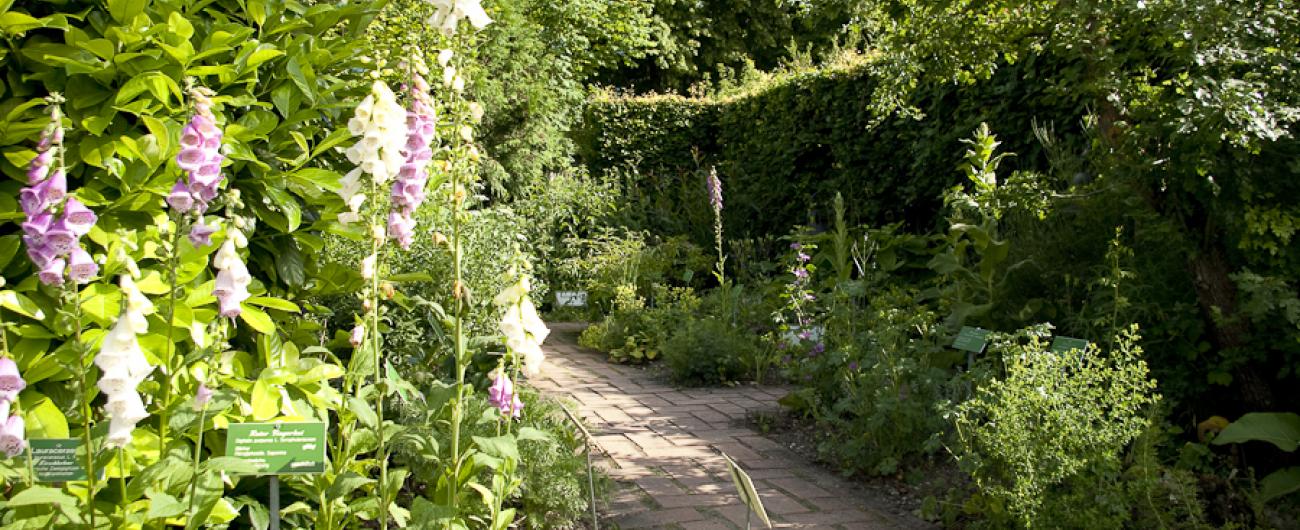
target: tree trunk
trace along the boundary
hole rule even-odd
[[[1226,353],[1246,347],[1249,330],[1248,322],[1237,312],[1237,288],[1231,277],[1231,267],[1227,260],[1225,251],[1220,244],[1213,243],[1203,246],[1197,254],[1191,257],[1189,265],[1196,294],[1213,342],[1219,352]],[[1233,377],[1238,390],[1240,402],[1250,410],[1271,410],[1273,403],[1273,393],[1270,384],[1260,372],[1259,367],[1249,364],[1244,364],[1234,369]]]

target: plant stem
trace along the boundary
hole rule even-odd
[[[187,512],[192,518],[194,515],[194,508],[196,492],[199,475],[200,456],[202,451],[206,418],[207,403],[201,409],[200,419],[197,429],[198,430],[196,444],[193,459],[193,471],[191,480],[189,500],[189,506]]]
[[[161,372],[163,379],[163,396],[160,402],[159,421],[159,458],[165,456],[166,452],[169,422],[169,411],[173,390],[172,386],[173,372],[174,319],[175,307],[177,303],[178,281],[177,270],[179,265],[178,260],[181,228],[181,219],[176,216],[168,259],[169,283],[169,302],[167,307],[165,324],[166,330],[166,336],[164,353],[161,360],[163,365]]]
[[[78,371],[80,396],[83,419],[83,441],[85,452],[85,465],[87,476],[87,518],[92,529],[96,527],[96,522],[94,502],[97,478],[94,468],[95,451],[93,450],[91,401],[87,376],[89,370],[87,360],[88,349],[82,340],[82,318],[80,304],[79,286],[75,282],[71,282],[70,291],[74,321],[74,341],[79,354],[80,369]]]
[[[381,239],[374,234],[383,229],[383,219],[378,207],[373,207],[370,214],[371,246],[370,257],[374,257],[374,262],[368,295],[371,309],[368,315],[374,374],[375,395],[375,406],[377,418],[377,434],[378,440],[377,457],[379,461],[380,477],[377,487],[379,495],[379,523],[381,529],[387,529],[388,520],[387,471],[387,457],[385,444],[384,419],[383,407],[386,390],[382,375],[382,364],[380,332],[380,312],[379,279],[382,263],[379,258],[381,250]],[[378,183],[371,178],[371,197],[380,197]]]
[[[463,316],[464,308],[462,262],[462,231],[460,215],[463,201],[460,197],[460,171],[453,164],[450,168],[452,189],[452,238],[451,242],[453,257],[453,294],[455,318],[455,327],[453,351],[457,368],[456,390],[452,418],[452,464],[453,474],[450,482],[450,502],[453,509],[457,509],[461,466],[460,425],[462,420],[466,365],[463,336],[464,332]],[[453,152],[461,146],[460,135],[455,135]],[[459,97],[453,96],[452,102],[458,111],[461,102]],[[457,71],[462,71],[463,63],[458,60]]]

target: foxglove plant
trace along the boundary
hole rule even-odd
[[[37,276],[43,284],[62,287],[63,306],[70,307],[73,335],[73,346],[81,366],[87,366],[88,347],[82,340],[81,304],[78,285],[88,283],[98,272],[98,266],[80,244],[81,237],[89,233],[97,221],[96,215],[77,199],[68,197],[61,104],[64,100],[60,94],[53,94],[45,99],[49,106],[50,121],[44,129],[28,171],[29,187],[20,190],[19,202],[26,218],[22,226],[27,253],[38,271]],[[95,527],[96,515],[92,501],[96,490],[94,463],[96,452],[93,444],[91,400],[93,396],[89,390],[88,370],[79,370],[77,387],[82,417],[82,440],[88,492],[84,509],[91,526]],[[73,282],[65,282],[65,276]]]
[[[182,131],[180,138],[180,151],[176,158],[177,164],[186,175],[175,183],[166,200],[174,211],[181,214],[192,214],[198,218],[189,238],[197,248],[202,241],[205,245],[212,229],[201,221],[212,201],[217,197],[223,177],[221,167],[224,157],[221,153],[223,133],[212,110],[211,91],[203,87],[192,87],[189,92],[194,113]]]
[[[459,23],[462,19],[467,19],[476,30],[481,30],[493,22],[481,5],[480,0],[426,0],[437,9],[427,22],[431,26],[437,28],[447,36],[451,36],[457,31]]]
[[[492,376],[493,383],[488,390],[490,404],[495,407],[505,416],[519,418],[524,405],[515,390],[515,386],[509,375],[505,373],[504,367],[496,369]]]
[[[240,257],[237,248],[247,247],[247,240],[240,230],[232,227],[227,232],[227,238],[213,258],[213,267],[218,270],[213,293],[217,297],[219,314],[223,317],[236,319],[242,312],[242,303],[250,297],[248,289],[251,284],[252,278],[246,266]]]
[[[0,451],[10,458],[17,456],[23,452],[26,447],[25,425],[23,417],[19,414],[10,415],[10,404],[17,401],[17,396],[26,386],[26,382],[19,372],[18,367],[14,360],[8,357],[0,357]]]
[[[348,124],[349,133],[361,138],[346,151],[348,159],[358,166],[341,179],[340,194],[348,210],[338,215],[338,221],[343,224],[360,221],[368,197],[379,197],[380,189],[391,180],[397,180],[390,198],[401,207],[418,204],[415,200],[423,200],[423,182],[408,194],[406,186],[416,184],[424,168],[411,162],[427,155],[412,147],[419,147],[418,140],[413,144],[409,135],[407,111],[398,104],[395,94],[381,81],[374,81],[370,93],[358,106]],[[380,500],[378,509],[380,528],[387,528],[389,504],[386,439],[383,403],[386,393],[381,376],[382,368],[380,321],[380,267],[390,229],[395,228],[395,236],[409,240],[414,223],[407,224],[398,212],[383,208],[376,200],[371,202],[367,217],[371,246],[369,254],[361,261],[361,275],[367,284],[363,292],[363,323],[350,334],[355,346],[359,346],[369,337],[374,380],[378,391],[374,392],[378,442],[377,456],[380,478],[377,486]],[[356,385],[357,398],[362,397],[362,385]],[[432,114],[431,106],[418,112]],[[393,214],[398,214],[397,223],[391,223]],[[422,123],[418,118],[412,123]]]
[[[544,356],[541,346],[549,331],[545,324],[541,319],[529,297],[531,287],[528,275],[518,270],[516,265],[508,274],[515,279],[492,300],[502,314],[498,329],[505,336],[508,353],[521,360],[528,374],[535,375],[540,371]]]
[[[170,240],[165,239],[163,245],[167,255],[169,295],[164,317],[168,323],[173,321],[180,291],[177,275],[180,254],[181,234],[185,233],[190,244],[196,248],[211,245],[211,236],[219,230],[218,222],[204,218],[219,195],[224,176],[222,172],[222,164],[225,158],[221,151],[224,135],[213,107],[213,91],[204,87],[192,86],[187,89],[192,109],[191,118],[183,128],[178,141],[181,148],[175,160],[182,173],[165,198],[172,224],[166,227]],[[178,372],[175,356],[174,326],[166,326],[166,341],[158,375],[161,379],[163,394],[157,405],[160,414],[159,431],[159,451],[165,453],[168,441],[169,409],[172,404],[174,379]],[[224,286],[220,280],[218,285],[229,289],[238,283],[227,277]],[[238,201],[237,190],[232,190],[233,201]],[[238,316],[238,304],[235,304],[234,315]],[[242,276],[248,276],[244,267]],[[228,308],[223,305],[222,314]]]
[[[410,85],[410,108],[407,112],[407,141],[402,150],[405,160],[393,185],[391,196],[392,204],[395,208],[388,213],[388,233],[396,239],[403,250],[409,250],[412,243],[416,224],[414,217],[416,211],[425,199],[425,190],[428,180],[428,166],[432,158],[431,146],[436,136],[436,116],[427,81],[416,71]]]
[[[107,447],[124,448],[132,442],[135,426],[149,416],[137,387],[154,369],[145,356],[136,335],[148,333],[147,315],[154,312],[154,306],[139,290],[129,275],[121,275],[120,285],[125,299],[125,306],[118,320],[105,336],[100,352],[93,360],[102,373],[97,386],[108,397],[105,409],[110,421],[108,436],[105,443]]]
[[[64,157],[62,113],[58,104],[63,99],[56,95],[50,97],[50,122],[44,130],[37,148],[38,154],[31,162],[27,173],[29,186],[20,190],[20,204],[26,218],[21,226],[28,255],[38,271],[38,277],[45,285],[62,286],[66,277],[78,284],[86,284],[98,274],[99,267],[78,241],[91,231],[97,220],[96,215],[76,198],[68,195]]]
[[[722,183],[718,176],[716,167],[712,167],[707,178],[707,188],[710,205],[714,216],[714,225],[715,247],[718,255],[718,259],[715,274],[720,285],[725,284],[725,256],[723,248],[723,225],[722,221],[723,199]]]

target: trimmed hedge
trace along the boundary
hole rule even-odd
[[[960,142],[981,122],[988,122],[1008,150],[1018,153],[1003,166],[1007,169],[1045,169],[1047,160],[1031,129],[1032,120],[1052,124],[1067,141],[1080,142],[1079,119],[1085,111],[1082,101],[1062,96],[1050,86],[1037,80],[1040,69],[1063,67],[1041,57],[1003,67],[992,79],[969,85],[920,86],[910,104],[925,113],[921,120],[894,115],[878,121],[869,104],[879,67],[863,58],[841,66],[782,75],[745,88],[741,95],[705,99],[674,96],[597,96],[587,103],[582,127],[575,133],[580,155],[594,175],[623,174],[632,197],[653,197],[643,202],[645,228],[672,233],[693,233],[711,242],[709,227],[697,228],[701,219],[707,220],[702,169],[715,164],[725,184],[727,233],[739,237],[784,234],[797,224],[822,224],[829,218],[829,204],[837,191],[843,193],[855,222],[879,224],[902,221],[921,231],[933,226],[942,190],[960,181],[958,167],[964,147]],[[693,150],[702,155],[699,167]]]

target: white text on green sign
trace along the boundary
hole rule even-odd
[[[255,474],[313,474],[325,472],[325,422],[302,422],[297,423],[247,423],[230,425],[227,437],[227,455],[242,459],[257,468]]]

